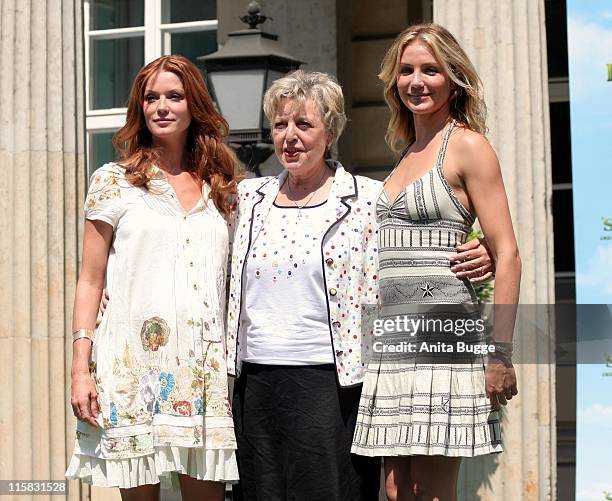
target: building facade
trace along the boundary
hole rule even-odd
[[[0,412],[0,479],[61,479],[72,448],[74,423],[69,403],[71,310],[79,262],[83,203],[88,174],[114,156],[110,139],[124,121],[127,96],[132,79],[142,65],[163,54],[180,53],[191,59],[217,50],[232,30],[244,28],[239,17],[245,13],[247,0],[0,0],[0,57],[5,74],[1,80],[0,161],[3,219],[0,267],[2,280],[0,335],[0,378],[5,384]],[[271,18],[262,28],[279,36],[284,49],[307,64],[302,68],[336,74],[345,92],[349,123],[336,155],[352,172],[384,179],[395,161],[384,141],[387,113],[377,75],[383,54],[395,36],[410,23],[432,20],[448,27],[464,46],[482,76],[489,113],[490,139],[499,155],[523,262],[521,301],[527,304],[550,304],[574,299],[566,18],[564,0],[311,0],[261,0],[262,11]],[[460,487],[461,499],[573,499],[573,452],[575,448],[575,368],[548,364],[517,365],[520,394],[508,407],[505,417],[505,454],[463,462]],[[118,495],[76,484],[70,484],[69,499],[116,499]],[[553,360],[553,342],[517,336],[523,350],[534,350],[544,358]],[[274,173],[279,167],[271,158],[261,170]]]

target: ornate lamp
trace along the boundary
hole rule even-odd
[[[256,27],[266,21],[267,17],[262,14],[258,3],[252,0],[248,7],[248,14],[240,18],[249,28],[229,33],[227,43],[217,52],[197,58],[204,63],[210,91],[218,106],[221,113],[227,120],[230,128],[229,141],[240,159],[250,170],[259,176],[259,165],[273,153],[270,134],[270,126],[263,112],[262,102],[264,93],[273,81],[291,71],[298,69],[302,62],[288,54],[282,49],[277,36],[262,31]]]

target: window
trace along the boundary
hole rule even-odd
[[[181,54],[197,64],[196,57],[217,51],[217,0],[84,0],[84,32],[85,40],[87,162],[89,174],[103,163],[113,160],[114,152],[111,141],[114,132],[124,124],[129,91],[134,77],[143,65],[164,54]]]

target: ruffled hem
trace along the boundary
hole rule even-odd
[[[79,479],[86,483],[100,487],[132,488],[147,484],[153,484],[160,483],[163,489],[178,489],[178,472],[200,480],[234,483],[238,482],[238,472],[236,460],[236,451],[232,449],[210,449],[169,446],[155,447],[155,453],[137,457],[122,459],[104,459],[77,453],[73,455],[65,475],[70,479]]]

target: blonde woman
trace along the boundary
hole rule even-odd
[[[433,24],[410,26],[397,37],[384,58],[379,76],[385,87],[385,99],[391,111],[387,140],[392,149],[402,152],[399,162],[385,183],[376,205],[379,224],[379,284],[382,311],[410,310],[415,304],[441,306],[441,310],[477,303],[470,281],[456,277],[448,263],[456,245],[463,244],[477,216],[490,246],[497,269],[494,299],[497,316],[492,338],[497,351],[487,362],[474,356],[470,361],[461,363],[429,356],[421,364],[418,357],[397,363],[373,362],[366,372],[352,451],[360,455],[385,457],[386,489],[389,500],[456,500],[456,484],[461,458],[502,451],[499,417],[496,408],[517,394],[516,379],[511,360],[511,346],[515,309],[518,300],[521,264],[498,160],[484,134],[486,110],[480,81],[472,64],[454,37],[443,27]]]

